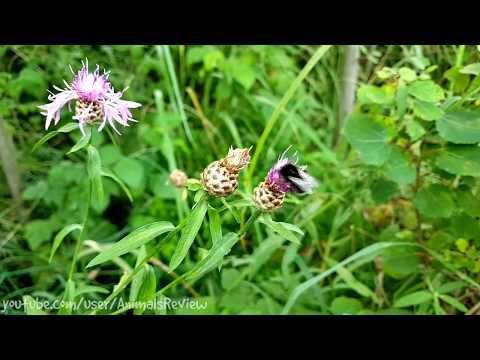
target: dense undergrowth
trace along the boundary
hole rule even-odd
[[[0,46],[0,113],[6,133],[14,141],[8,156],[17,158],[21,201],[13,198],[4,172],[0,180],[0,295],[3,313],[98,314],[112,313],[179,314],[474,314],[480,310],[480,203],[477,180],[480,175],[480,50],[475,46],[361,46],[355,107],[345,120],[338,110],[344,100],[344,61],[347,47],[287,46]],[[76,71],[84,59],[111,70],[110,79],[117,90],[129,87],[125,97],[144,106],[131,110],[137,122],[120,129],[122,135],[92,127],[88,145],[75,127],[56,133],[62,126],[75,122],[69,109],[63,109],[60,124],[45,131],[45,118],[37,107],[47,102],[48,90],[73,78],[69,65]],[[287,196],[283,208],[271,214],[259,213],[251,199],[253,190],[284,151],[290,147],[320,184],[311,195]],[[252,161],[240,175],[238,191],[224,199],[207,197],[198,181],[205,166],[225,156],[230,147],[251,149]],[[166,299],[195,301],[167,309],[132,306],[133,302],[147,303]],[[178,168],[190,178],[185,187],[176,188],[168,178]],[[124,237],[131,241],[124,252],[111,253]],[[64,299],[63,306],[39,307],[34,304],[52,304]],[[131,245],[135,234],[148,240]],[[92,196],[90,192],[102,191],[104,196]],[[12,179],[12,167],[3,166]],[[102,164],[95,175],[95,160]],[[185,240],[189,230],[192,244]]]

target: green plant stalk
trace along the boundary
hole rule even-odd
[[[245,178],[245,184],[248,190],[251,190],[252,180],[259,158],[263,151],[266,142],[270,134],[289,101],[290,101],[294,94],[308,74],[331,47],[331,45],[321,45],[316,51],[292,83],[274,110],[261,135],[257,145]]]
[[[81,230],[76,242],[74,253],[69,273],[68,280],[72,280],[80,248],[83,241],[83,238],[89,214],[90,204],[91,206],[92,189],[91,180],[89,180],[88,185],[88,197]]]

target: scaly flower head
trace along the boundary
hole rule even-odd
[[[227,155],[227,156],[208,165],[204,170],[202,174],[202,181],[204,188],[211,196],[220,197],[225,197],[230,195],[236,191],[238,187],[239,172],[247,166],[250,160],[249,149],[233,149],[231,146]]]
[[[314,188],[319,185],[315,178],[308,174],[305,166],[297,166],[298,158],[290,159],[285,156],[288,149],[280,156],[277,162],[270,170],[265,180],[254,189],[254,201],[263,211],[272,211],[282,207],[286,193],[292,192],[301,193],[311,193]]]
[[[81,69],[76,75],[70,67],[75,76],[73,80],[70,84],[64,81],[65,87],[64,89],[54,86],[58,93],[54,94],[50,93],[49,97],[50,103],[38,107],[43,110],[42,115],[46,115],[45,129],[48,129],[53,119],[56,126],[60,120],[60,112],[65,105],[70,106],[72,100],[76,102],[75,116],[72,117],[79,122],[80,131],[85,134],[84,126],[91,124],[100,123],[99,130],[100,132],[108,122],[114,131],[120,134],[115,126],[115,122],[119,123],[124,126],[129,126],[128,121],[135,122],[129,109],[140,107],[141,104],[134,102],[120,99],[127,88],[120,92],[115,92],[113,87],[109,80],[109,73],[104,70],[103,74],[100,73],[98,64],[94,73],[90,73],[88,69],[88,60],[86,60]]]

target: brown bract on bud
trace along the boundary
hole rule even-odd
[[[235,192],[238,187],[238,182],[239,172],[247,166],[250,160],[249,149],[235,149],[231,148],[225,158],[216,161],[207,166],[204,170],[202,176],[202,181],[205,189],[210,196],[221,197],[225,197]]]
[[[169,180],[172,185],[178,188],[180,188],[184,187],[188,178],[186,174],[182,171],[177,169],[172,172],[169,177]]]

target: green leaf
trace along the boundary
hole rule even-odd
[[[469,239],[473,239],[477,238],[480,234],[480,226],[478,220],[466,214],[462,213],[463,214],[452,216],[451,219],[451,227],[453,232],[456,236]]]
[[[89,127],[88,126],[85,130],[85,135],[81,137],[79,141],[73,146],[67,154],[70,154],[82,149],[83,148],[89,144],[91,137],[91,128]]]
[[[50,240],[54,232],[58,229],[59,225],[56,217],[52,216],[51,218],[44,220],[34,220],[28,223],[24,228],[24,234],[28,244],[32,250],[36,250],[41,244]]]
[[[452,174],[467,176],[480,177],[480,148],[477,146],[472,146],[450,145],[442,151],[436,160],[436,165],[440,168]]]
[[[409,94],[422,101],[436,103],[444,99],[444,93],[442,88],[430,80],[417,80],[409,85],[408,88]]]
[[[71,315],[74,307],[75,289],[75,284],[72,280],[68,280],[66,284],[66,286],[64,294],[60,308],[58,312],[59,315]]]
[[[454,290],[460,289],[465,287],[466,285],[464,282],[460,281],[453,281],[441,285],[437,290],[437,291],[439,294],[443,294],[448,293]]]
[[[464,74],[479,75],[480,73],[480,63],[472,63],[474,64],[470,64],[464,67],[460,70],[460,73]]]
[[[395,95],[394,88],[388,86],[380,87],[375,86],[371,85],[362,85],[358,90],[358,102],[368,104],[370,103],[384,105],[392,105],[395,99]]]
[[[400,185],[406,185],[414,183],[416,178],[416,173],[415,168],[410,162],[406,155],[399,149],[395,147],[391,150],[390,156],[384,166],[384,175],[389,179],[394,181]]]
[[[448,295],[439,295],[439,299],[440,298],[444,301],[452,306],[458,310],[465,313],[466,312],[468,312],[468,309],[460,302],[456,299]]]
[[[174,230],[176,228],[169,222],[159,221],[140,227],[116,243],[111,247],[102,252],[89,262],[87,268],[103,263],[125,254],[142,246],[160,235]]]
[[[285,240],[283,237],[275,236],[271,236],[261,242],[259,246],[256,248],[251,256],[251,263],[248,267],[246,271],[249,277],[252,278],[265,263],[270,259],[274,252],[278,250]]]
[[[69,123],[56,130],[52,131],[43,136],[40,140],[35,143],[32,149],[32,153],[33,152],[40,146],[57,135],[59,133],[67,133],[73,130],[79,128],[78,123]]]
[[[243,86],[248,91],[253,85],[255,81],[256,77],[256,73],[254,67],[238,59],[230,59],[228,65],[227,70],[235,80]]]
[[[440,136],[446,140],[456,144],[472,144],[480,142],[480,112],[474,111],[457,111],[448,113],[436,122],[436,127]]]
[[[71,232],[75,230],[81,230],[82,226],[78,224],[71,224],[66,226],[55,236],[50,256],[49,261],[50,264],[52,260],[52,259],[58,248],[66,236]]]
[[[393,307],[399,308],[403,307],[407,307],[424,303],[431,300],[433,296],[430,292],[421,290],[423,291],[418,291],[404,296],[397,300],[393,305]]]
[[[184,228],[182,229],[182,233],[174,253],[171,258],[169,267],[171,271],[175,270],[185,258],[202,224],[206,214],[208,207],[208,202],[206,197],[200,198],[200,200],[192,211],[189,215]]]
[[[111,292],[110,291],[104,288],[98,286],[86,285],[81,288],[76,290],[75,295],[76,298],[80,296],[81,295],[89,293],[95,293],[108,294]]]
[[[426,102],[417,100],[415,101],[413,106],[414,114],[420,118],[427,121],[432,121],[440,119],[445,113],[441,108],[430,102]]]
[[[131,203],[133,203],[133,198],[127,186],[114,174],[110,171],[104,168],[103,168],[101,172],[101,174],[102,176],[107,177],[115,181],[122,189],[128,198]]]
[[[444,186],[438,184],[434,184],[423,188],[415,195],[413,202],[414,206],[424,215],[431,218],[438,217],[449,217],[453,212],[455,206],[451,192]]]
[[[280,222],[276,222],[271,219],[270,215],[265,214],[259,218],[258,222],[262,223],[272,230],[273,232],[286,239],[296,244],[302,244],[296,233],[303,237],[304,233],[298,226],[292,224]]]
[[[399,81],[397,90],[396,97],[397,110],[399,119],[403,119],[407,106],[408,90],[406,85],[404,81]]]
[[[239,239],[237,234],[233,233],[228,233],[223,237],[221,241],[216,243],[209,251],[206,257],[196,264],[192,270],[185,274],[185,279],[190,280],[197,279],[213,269],[214,269],[231,250],[232,247],[236,244]]]
[[[387,160],[390,155],[391,148],[387,141],[388,141],[386,129],[381,125],[369,117],[364,115],[352,115],[347,121],[344,132],[347,139],[356,150],[361,153],[363,162],[367,164],[380,166]]]
[[[363,309],[362,303],[358,299],[346,297],[345,296],[341,296],[335,298],[330,306],[330,310],[334,315],[353,314],[357,313]]]
[[[219,213],[216,209],[209,207],[208,210],[208,215],[210,228],[210,232],[213,246],[219,241],[222,239],[222,228],[221,221]]]
[[[138,161],[125,157],[124,157],[115,165],[114,169],[115,173],[130,187],[134,189],[142,187],[144,182],[144,168],[142,164]]]
[[[155,298],[156,294],[156,284],[157,282],[154,269],[148,264],[145,264],[139,272],[137,273],[132,281],[130,296],[130,302],[136,302],[145,303],[151,301]],[[140,315],[145,311],[142,307],[134,307],[134,315]]]
[[[96,148],[92,145],[88,145],[87,150],[88,154],[87,169],[88,175],[91,182],[91,199],[93,204],[100,207],[104,201],[104,191],[101,173],[102,169],[100,156]]]
[[[409,120],[411,121],[406,122],[406,129],[407,133],[413,142],[415,142],[421,138],[422,136],[426,134],[426,130],[418,122],[414,120]]]
[[[378,304],[379,300],[373,291],[360,281],[356,279],[354,275],[350,271],[344,267],[339,267],[337,271],[340,278],[351,288],[360,295],[371,299]]]
[[[387,180],[381,178],[373,182],[370,188],[371,193],[372,197],[376,204],[382,204],[388,202],[391,198],[399,193],[399,188],[397,183]]]
[[[417,249],[410,247],[406,247],[402,248],[397,248],[387,249],[381,257],[384,270],[385,274],[395,279],[402,279],[409,275],[414,273],[418,271],[421,262],[419,257],[416,254]]]
[[[464,211],[469,215],[473,217],[480,217],[480,200],[474,196],[469,188],[458,188],[456,192],[457,206]]]
[[[403,67],[399,69],[399,72],[400,78],[406,82],[411,82],[416,80],[417,76],[415,71],[410,69],[411,68]]]
[[[39,302],[30,296],[29,295],[25,295],[22,299],[23,299],[24,309],[26,315],[46,315],[48,314],[40,309],[41,305]]]

